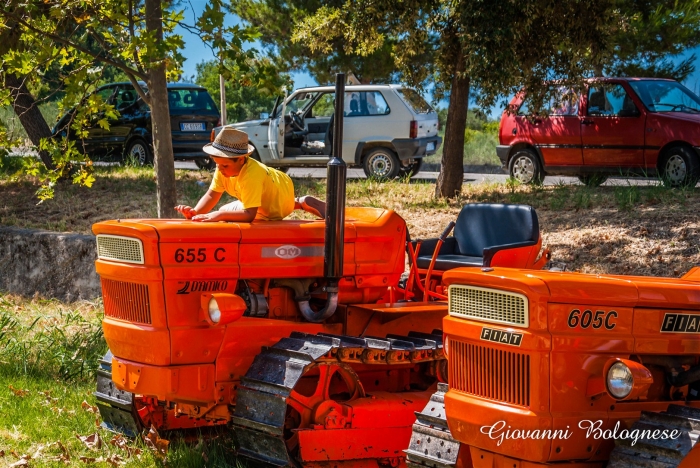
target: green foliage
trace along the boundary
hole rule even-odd
[[[300,0],[292,2],[280,2],[276,0],[240,0],[232,3],[234,13],[257,28],[261,34],[259,39],[279,68],[286,71],[306,70],[321,84],[334,82],[335,73],[352,71],[362,83],[379,83],[396,82],[399,78],[392,58],[394,39],[388,39],[380,46],[364,54],[356,54],[347,50],[344,46],[345,39],[341,36],[334,36],[323,49],[316,48],[313,41],[290,41],[294,25],[316,15],[324,17],[325,28],[332,28],[335,18],[332,13],[326,17],[326,11],[341,6],[342,2],[335,0],[331,2],[320,2],[316,0]],[[307,29],[303,33],[313,36],[319,33],[314,29]],[[383,31],[388,28],[382,26]]]
[[[615,7],[619,9],[622,22],[611,31],[611,39],[606,49],[601,51],[599,64],[595,73],[602,71],[611,76],[641,76],[671,78],[683,82],[694,70],[695,55],[690,57],[675,66],[668,55],[677,55],[688,49],[700,44],[700,3],[695,0],[681,0],[667,1],[661,0],[641,2],[630,0],[618,0]]]
[[[240,80],[232,79],[225,80],[227,121],[230,123],[258,119],[260,114],[264,112],[271,112],[275,97],[281,93],[284,88],[290,90],[291,82],[289,76],[278,73],[274,68],[269,68],[267,83],[272,85],[261,88],[251,85],[243,85]],[[217,61],[209,61],[197,64],[196,83],[205,87],[216,102],[220,102],[219,69]],[[272,63],[265,59],[256,62],[255,66],[260,67],[272,67]]]
[[[41,2],[11,2],[11,8],[0,9],[0,53],[1,61],[0,82],[9,74],[17,76],[30,91],[42,95],[47,100],[57,100],[57,113],[61,115],[75,107],[63,132],[70,132],[71,138],[86,137],[88,128],[95,125],[108,130],[110,121],[119,115],[107,97],[94,92],[99,85],[119,77],[135,83],[139,80],[147,82],[150,91],[146,94],[139,85],[134,88],[145,102],[155,109],[151,100],[153,74],[164,67],[167,81],[176,81],[181,74],[183,39],[174,29],[180,24],[196,32],[212,48],[219,59],[218,72],[242,85],[278,91],[277,74],[268,63],[256,61],[256,51],[247,47],[248,43],[258,38],[259,34],[253,27],[224,26],[224,17],[229,8],[220,0],[209,1],[195,25],[184,25],[184,12],[166,1],[158,17],[152,22],[147,16],[150,7],[162,5],[158,0],[45,0]],[[43,130],[42,141],[37,146],[42,160],[49,170],[42,170],[36,165],[27,166],[28,173],[37,177],[41,186],[37,192],[40,201],[51,198],[58,180],[69,179],[75,183],[90,187],[93,181],[90,159],[66,139],[48,140]],[[3,124],[0,120],[0,147],[15,146]],[[13,104],[9,91],[4,88],[0,94],[0,108],[7,108]],[[158,164],[159,181],[169,172],[174,174],[174,168]],[[169,139],[169,131],[153,133]]]

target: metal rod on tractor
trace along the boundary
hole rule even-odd
[[[338,283],[343,274],[344,232],[345,214],[346,183],[347,167],[342,157],[344,96],[345,92],[345,74],[339,72],[336,76],[334,122],[331,157],[327,165],[327,205],[325,222],[324,267],[324,276],[327,281],[325,289],[327,296],[325,307],[318,311],[314,311],[309,307],[302,307],[301,312],[306,319],[312,322],[320,322],[331,316],[336,310],[338,299]]]

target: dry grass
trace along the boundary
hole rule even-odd
[[[536,208],[545,245],[551,249],[554,259],[567,262],[572,270],[590,273],[600,273],[677,276],[700,262],[699,222],[700,196],[697,190],[670,190],[660,186],[624,186],[591,188],[580,186],[527,187],[510,184],[466,184],[456,200],[433,199],[434,183],[397,181],[386,183],[369,180],[348,181],[348,205],[392,208],[406,219],[413,238],[435,237],[467,202],[527,203]],[[36,205],[33,182],[25,178],[6,178],[0,181],[0,225],[89,233],[91,224],[104,219],[152,217],[156,215],[155,185],[152,170],[127,168],[98,171],[94,188],[88,189],[67,185],[58,187],[55,199]],[[178,202],[194,204],[208,186],[212,174],[196,171],[177,171]],[[325,182],[311,179],[296,179],[295,186],[297,194],[313,194],[325,197]],[[293,217],[306,217],[305,213],[295,213]]]

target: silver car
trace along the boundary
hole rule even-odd
[[[343,158],[349,166],[362,166],[367,176],[385,179],[392,179],[398,176],[415,175],[420,169],[422,158],[436,152],[443,140],[438,135],[438,115],[415,90],[397,85],[357,85],[346,87],[344,110],[343,147]],[[325,166],[331,151],[334,107],[334,86],[323,86],[296,90],[286,99],[278,98],[270,115],[260,120],[242,122],[229,125],[247,133],[251,144],[257,149],[252,156],[270,166],[285,170],[291,167]],[[213,138],[221,127],[211,134]]]

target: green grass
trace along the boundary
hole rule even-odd
[[[19,138],[23,140],[28,138],[27,134],[14,111],[11,107],[6,107],[4,108],[0,108],[0,122],[2,122],[6,125],[9,136],[13,138]],[[50,129],[57,122],[59,115],[58,106],[56,102],[47,102],[39,105],[40,110]]]
[[[0,467],[13,464],[25,457],[32,467],[57,466],[85,466],[80,458],[95,459],[94,465],[100,467],[122,466],[131,467],[169,466],[190,468],[239,466],[233,450],[234,444],[231,432],[224,428],[205,437],[200,433],[165,433],[160,436],[171,441],[165,463],[153,454],[141,440],[127,441],[127,450],[111,443],[114,435],[99,427],[98,415],[94,413],[95,371],[98,359],[106,350],[100,323],[102,308],[99,302],[62,303],[55,300],[28,300],[0,293]],[[100,449],[90,449],[76,436],[89,436],[97,433],[103,442]]]
[[[498,143],[498,136],[491,133],[475,131],[469,131],[467,141],[465,141],[464,150],[463,164],[468,165],[496,165],[500,167],[501,163],[496,154],[496,147]],[[442,145],[435,154],[424,158],[424,163],[439,164],[441,160],[443,152],[443,147]],[[440,130],[439,135],[444,138],[444,130]]]

